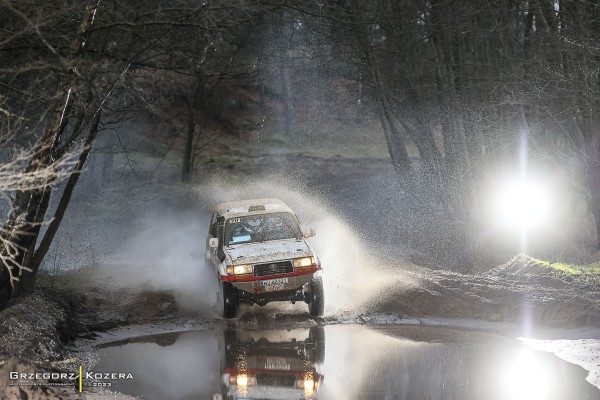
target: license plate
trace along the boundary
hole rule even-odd
[[[264,291],[267,292],[284,290],[285,284],[289,283],[288,282],[288,278],[277,278],[279,279],[274,279],[261,281],[261,287],[262,285]]]

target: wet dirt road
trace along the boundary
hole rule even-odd
[[[186,331],[145,336],[107,343],[94,351],[95,363],[85,366],[89,371],[131,373],[133,378],[102,381],[85,380],[84,385],[111,384],[110,389],[145,399],[454,399],[542,400],[551,399],[600,399],[600,391],[585,380],[586,372],[581,368],[565,362],[548,353],[533,351],[517,340],[496,334],[443,327],[334,325],[268,330],[244,330],[234,324],[224,329]]]
[[[581,326],[590,322],[597,326],[597,289],[553,280],[549,286],[541,285],[535,278],[501,271],[475,275],[422,267],[420,243],[432,243],[434,225],[428,220],[409,221],[402,208],[396,206],[391,167],[387,164],[334,162],[315,168],[305,158],[288,162],[287,170],[305,169],[311,189],[305,194],[288,181],[268,178],[232,188],[209,184],[199,189],[203,196],[176,193],[172,187],[143,187],[125,195],[119,191],[107,194],[104,214],[99,212],[94,247],[98,262],[80,269],[71,279],[103,329],[141,325],[158,325],[157,333],[167,331],[172,320],[210,318],[179,329],[204,329],[175,335],[161,335],[105,346],[97,351],[98,365],[85,365],[86,370],[131,372],[135,379],[109,382],[112,389],[149,399],[210,399],[227,398],[228,391],[240,398],[408,399],[600,399],[600,391],[585,381],[586,372],[549,354],[525,351],[521,342],[496,335],[423,326],[371,328],[349,325],[331,325],[324,327],[323,359],[314,359],[314,349],[293,347],[309,337],[304,308],[301,315],[286,308],[244,313],[231,327],[237,329],[280,329],[276,324],[304,332],[294,340],[269,340],[257,348],[246,344],[249,333],[231,335],[209,311],[214,275],[200,266],[203,255],[199,245],[206,236],[210,204],[235,198],[278,196],[303,215],[302,220],[314,223],[318,233],[314,245],[326,268],[326,323],[352,322],[373,324],[377,313],[394,314],[394,322],[407,316],[424,317],[472,318],[490,321],[519,321],[523,314],[532,321],[554,326]],[[394,220],[403,226],[384,241],[379,228]],[[114,210],[110,204],[128,204],[131,208]],[[78,258],[88,261],[87,247],[78,247],[87,254]],[[282,341],[288,353],[277,353]],[[81,229],[68,229],[81,237]],[[77,216],[87,216],[83,209]]]

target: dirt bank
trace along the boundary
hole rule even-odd
[[[82,310],[77,304],[77,294],[39,289],[32,294],[26,297],[22,301],[10,308],[0,312],[0,359],[5,361],[7,356],[38,362],[53,361],[61,357],[65,345],[71,342],[86,331],[85,322],[81,320]]]
[[[374,299],[368,307],[369,312],[385,313],[394,312],[418,317],[433,316],[448,318],[477,319],[495,322],[508,322],[548,328],[600,327],[600,284],[596,281],[583,281],[574,279],[567,275],[531,265],[526,257],[518,257],[507,263],[480,274],[464,274],[432,269],[417,269],[412,272],[420,284],[404,290],[394,290],[394,286]]]
[[[82,320],[81,308],[77,306],[77,296],[71,293],[39,289],[12,307],[0,312],[0,399],[76,399],[78,396],[69,379],[53,379],[53,375],[38,377],[21,386],[10,385],[16,381],[11,378],[10,373],[29,374],[27,373],[54,374],[62,372],[60,360],[64,359],[67,351],[65,347],[75,339],[89,333]]]
[[[101,333],[123,325],[160,320],[166,314],[153,311],[163,303],[174,304],[173,298],[167,295],[150,293],[116,296],[116,302],[112,303],[108,299],[97,293],[92,294],[83,290],[67,290],[45,287],[47,281],[42,277],[42,285],[32,294],[24,298],[18,303],[10,308],[0,312],[0,400],[27,399],[38,399],[61,400],[79,399],[96,400],[115,399],[128,400],[129,396],[116,395],[100,389],[80,393],[77,388],[77,380],[74,376],[77,372],[80,361],[77,357],[78,350],[74,345],[75,339],[92,341]],[[113,296],[116,294],[105,291],[102,295]],[[16,381],[11,375],[17,374],[21,377]]]

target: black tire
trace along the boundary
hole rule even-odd
[[[236,368],[236,363],[240,357],[240,344],[237,336],[237,332],[228,328],[224,332],[224,336],[225,348],[224,352],[225,356],[225,368]]]
[[[322,278],[320,277],[314,277],[310,284],[309,305],[309,314],[313,317],[319,317],[323,315],[324,311],[324,292]]]
[[[236,317],[238,311],[239,305],[239,300],[238,296],[237,289],[227,282],[223,282],[223,317],[228,319]]]
[[[318,364],[324,363],[325,355],[325,334],[323,326],[314,326],[309,328],[309,342],[312,349],[312,362]]]

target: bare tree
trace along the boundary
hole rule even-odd
[[[227,24],[238,25],[249,18],[251,7],[240,1],[223,2],[217,5],[182,0],[173,2],[166,8],[159,2],[101,2],[97,0],[64,3],[38,2],[34,5],[8,0],[0,0],[0,21],[5,28],[0,34],[0,83],[1,143],[9,160],[0,169],[0,178],[6,178],[1,185],[11,203],[11,210],[0,232],[0,305],[32,291],[37,271],[59,227],[80,174],[99,131],[113,120],[120,120],[145,107],[153,98],[150,88],[155,72],[168,71],[186,76],[206,59],[210,59],[215,48],[207,32],[226,32]],[[52,215],[47,215],[52,194],[59,196],[58,206]],[[198,43],[206,44],[203,54],[189,46]],[[58,192],[56,183],[66,178],[66,186]],[[48,225],[44,232],[41,228],[43,223]],[[199,36],[201,40],[186,41]]]
[[[297,0],[288,5],[292,9],[319,19],[332,28],[328,38],[339,51],[332,53],[330,63],[347,78],[349,73],[371,91],[376,101],[391,160],[404,179],[413,172],[419,181],[415,195],[424,191],[434,200],[430,212],[445,208],[444,218],[458,222],[472,232],[474,209],[480,206],[482,178],[518,162],[519,153],[525,152],[532,162],[552,162],[559,169],[579,169],[572,173],[583,183],[573,182],[573,191],[583,187],[600,233],[598,137],[599,82],[597,65],[600,49],[595,40],[599,32],[600,7],[594,2],[545,1],[427,2],[380,0],[369,2],[312,2]],[[405,148],[409,144],[414,144],[419,154],[418,161],[408,159]],[[529,146],[521,149],[524,138]]]

